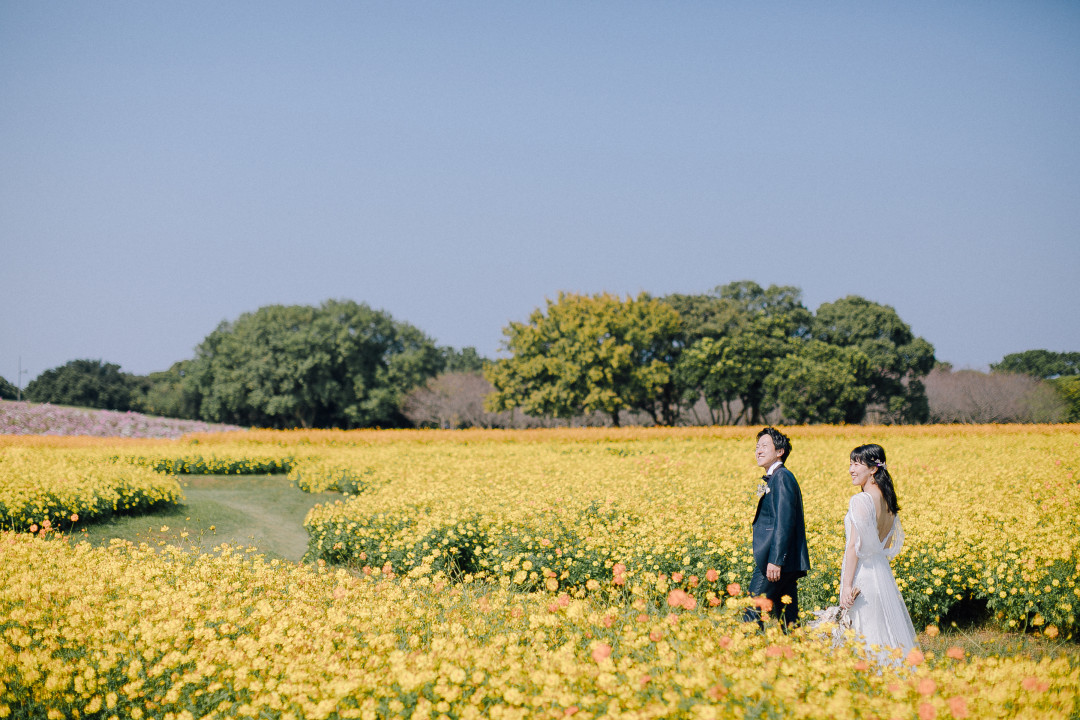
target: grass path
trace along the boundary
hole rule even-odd
[[[107,545],[112,538],[155,544],[161,541],[208,551],[223,543],[238,546],[252,546],[267,557],[299,562],[307,549],[308,535],[302,524],[307,511],[316,504],[341,499],[338,493],[309,494],[293,487],[285,477],[279,476],[179,476],[185,497],[184,504],[143,515],[118,517],[110,521],[91,524],[71,534],[97,545]]]

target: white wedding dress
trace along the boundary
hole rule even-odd
[[[862,636],[869,652],[876,655],[881,662],[894,662],[893,648],[899,648],[902,652],[901,659],[913,648],[917,647],[914,628],[908,611],[894,578],[889,561],[902,550],[904,536],[899,517],[895,518],[892,527],[882,542],[878,535],[875,501],[867,493],[861,492],[852,497],[845,520],[847,548],[854,544],[858,560],[852,585],[860,591],[848,613],[852,629]],[[844,577],[843,566],[840,577]]]

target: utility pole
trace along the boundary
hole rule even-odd
[[[21,366],[21,355],[19,355],[18,358],[17,388],[17,400],[21,402],[21,388],[22,376],[28,373],[28,370],[23,370]]]

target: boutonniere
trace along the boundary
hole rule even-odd
[[[760,499],[765,495],[771,492],[770,486],[765,482],[760,482],[757,489],[757,498]]]

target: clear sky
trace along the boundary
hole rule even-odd
[[[366,302],[422,329],[438,342],[495,356],[507,321],[520,320],[559,292],[699,293],[738,279],[802,287],[808,308],[854,293],[891,306],[950,363],[979,368],[1025,348],[1080,351],[1080,8],[1077,2],[335,2],[0,2],[0,374],[14,383],[20,354],[26,380],[75,358],[100,358],[142,375],[194,355],[194,347],[221,322],[268,304],[316,304],[331,297]]]

